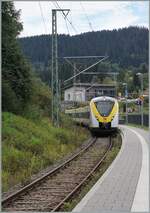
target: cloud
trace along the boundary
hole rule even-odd
[[[62,2],[64,1],[57,1],[61,8],[66,9],[71,9],[70,13],[68,14],[68,18],[75,28],[77,32],[74,31],[69,23],[67,24],[69,29],[70,34],[78,34],[82,32],[86,32],[91,30],[89,25],[89,21],[92,25],[92,28],[96,31],[104,29],[116,29],[133,25],[137,25],[142,26],[143,25],[148,27],[148,3],[143,1],[138,2],[134,1],[108,1],[104,2],[100,1],[93,2],[87,1],[82,2],[83,8],[79,1],[71,1],[73,2],[68,1]],[[51,10],[55,8],[55,3],[51,1],[48,2],[42,1],[40,3],[36,1],[31,2],[29,1],[23,2],[16,1],[15,4],[16,9],[21,9],[21,21],[23,22],[24,28],[23,33],[22,31],[21,36],[27,36],[43,34],[51,34],[52,29],[51,20]],[[61,12],[58,12],[57,17],[58,29],[58,33],[68,33],[67,29],[66,24],[62,16]],[[40,9],[41,5],[46,27],[46,31],[44,25],[43,20]]]

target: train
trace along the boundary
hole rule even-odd
[[[105,96],[99,96],[101,97],[96,97],[90,100],[89,106],[81,107],[74,109],[66,110],[65,113],[71,116],[72,116],[75,121],[76,122],[88,127],[93,135],[100,134],[98,133],[114,132],[118,130],[119,118],[119,107],[117,99],[111,97]]]

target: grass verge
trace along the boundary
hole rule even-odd
[[[90,136],[87,130],[79,128],[72,124],[72,121],[71,121],[65,117],[62,118],[62,128],[54,128],[48,118],[44,117],[39,120],[35,120],[28,119],[24,117],[12,114],[13,113],[4,112],[2,115],[2,191],[5,192],[18,183],[25,185],[30,181],[32,175],[49,166],[54,164],[54,163],[73,151],[84,141]]]
[[[149,127],[139,125],[135,124],[130,124],[132,123],[128,124],[130,123],[126,124],[125,125],[133,127],[135,127],[146,130],[147,132],[149,129]]]
[[[81,189],[70,201],[65,203],[63,207],[62,206],[61,211],[71,211],[81,200],[88,192],[92,187],[104,173],[110,165],[112,162],[116,157],[121,147],[121,135],[119,134],[116,135],[118,136],[113,137],[113,146],[111,150],[109,152],[107,156],[101,165],[97,170],[92,176],[85,184]]]

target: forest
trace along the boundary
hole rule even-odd
[[[72,36],[68,35],[58,35],[59,76],[63,87],[63,81],[67,79],[73,75],[73,70],[72,66],[65,61],[62,57],[69,56],[88,56],[86,55],[102,56],[106,55],[110,57],[105,61],[99,64],[89,71],[94,71],[103,73],[110,72],[117,72],[119,73],[117,81],[118,81],[118,88],[120,92],[123,92],[123,89],[119,83],[123,81],[128,82],[128,88],[130,93],[137,92],[137,94],[140,89],[140,82],[136,74],[138,72],[142,72],[144,75],[144,89],[148,88],[148,41],[149,29],[142,27],[133,26],[125,28],[110,30],[104,30],[95,32],[91,32],[83,33],[79,35]],[[33,66],[40,78],[49,85],[51,80],[51,35],[39,35],[41,36],[36,36],[21,38],[18,39],[24,54]],[[104,75],[102,74],[98,76],[85,76],[81,75],[75,80],[83,82],[89,81],[87,82],[95,81],[101,83],[108,83],[114,81],[113,77],[109,75]],[[76,63],[76,67],[82,69],[95,62],[94,60],[78,60],[69,62]]]
[[[129,27],[111,31],[109,30],[105,30],[94,32],[83,33],[83,34],[73,36],[67,35],[58,35],[58,57],[73,56],[83,56],[92,55],[96,56],[100,55],[108,55],[111,63],[117,63],[122,67],[126,67],[131,66],[138,67],[142,63],[148,63],[148,34],[149,32],[147,28],[138,27]],[[51,35],[40,35],[42,36],[37,36],[22,38],[18,39],[21,45],[24,53],[33,64],[40,64],[47,65],[51,57]]]

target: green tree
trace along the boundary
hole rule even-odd
[[[14,7],[14,3],[12,2],[2,2],[2,83],[3,91],[2,91],[5,96],[5,98],[3,94],[2,99],[2,109],[5,111],[13,111],[13,113],[15,108],[14,106],[12,110],[11,107],[12,106],[8,104],[12,102],[13,102],[14,97],[17,101],[17,106],[18,108],[14,111],[17,113],[19,109],[20,110],[24,108],[24,107],[28,101],[32,92],[32,79],[31,68],[30,66],[25,59],[22,53],[17,40],[17,37],[23,28],[22,24],[19,20],[20,15],[20,11],[16,11]]]
[[[115,83],[112,79],[111,77],[105,77],[103,81],[103,84],[114,84]]]

